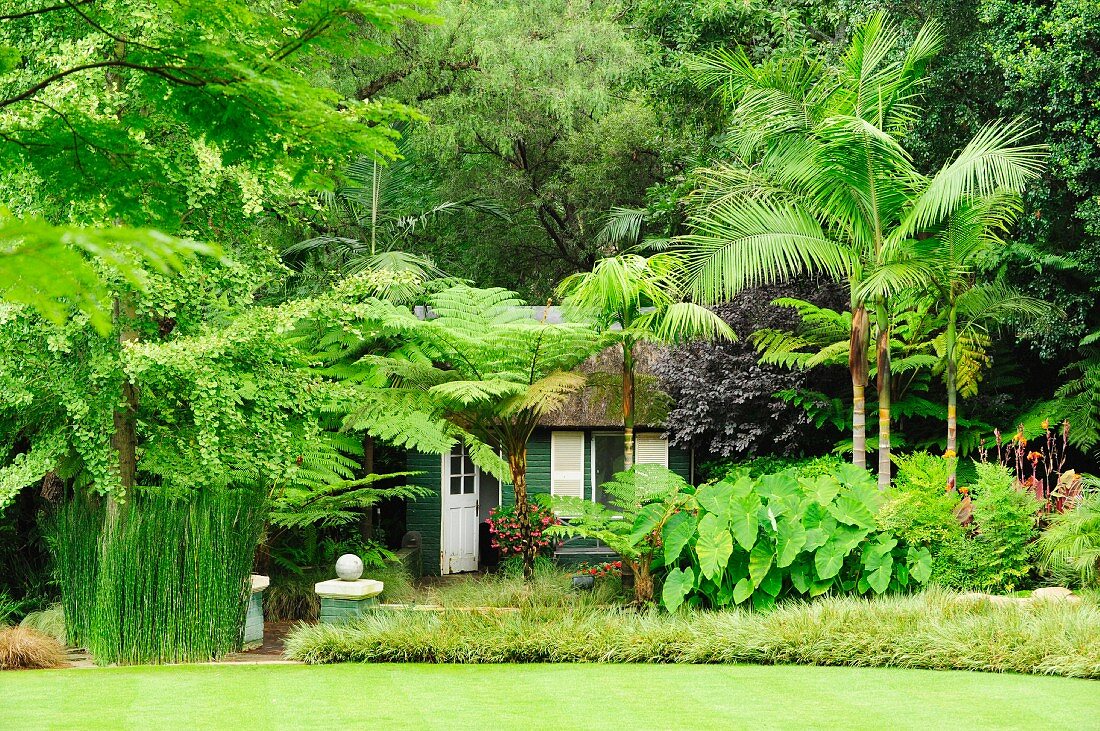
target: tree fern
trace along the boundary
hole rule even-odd
[[[536,317],[513,293],[503,289],[476,289],[460,284],[427,294],[425,318],[416,317],[406,309],[379,302],[366,302],[335,317],[323,311],[314,315],[318,321],[300,328],[302,347],[314,351],[316,367],[354,392],[356,404],[344,421],[344,428],[359,430],[395,445],[429,452],[446,453],[457,443],[465,444],[474,463],[491,474],[512,482],[515,492],[518,518],[528,532],[532,530],[526,505],[526,446],[540,419],[559,408],[567,397],[584,386],[584,377],[571,371],[605,344],[592,327],[582,323],[551,323]],[[533,572],[533,555],[524,555],[525,576]],[[342,333],[326,334],[326,327],[340,329]]]

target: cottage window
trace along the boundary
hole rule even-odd
[[[449,491],[451,495],[471,494],[475,492],[477,481],[477,470],[471,459],[465,446],[460,444],[455,446],[452,450],[449,457],[450,461],[449,470],[450,480]]]

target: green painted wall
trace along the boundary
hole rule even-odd
[[[423,542],[423,572],[429,575],[438,575],[440,571],[440,542],[442,459],[440,455],[410,452],[407,461],[409,470],[424,473],[410,479],[410,483],[425,487],[432,491],[432,495],[410,502],[406,514],[407,531],[420,531]],[[528,463],[527,480],[529,495],[550,494],[550,457],[551,431],[539,429],[528,444]],[[669,469],[686,479],[691,481],[691,455],[687,450],[669,446]],[[585,443],[585,496],[591,498],[593,489],[591,473],[591,430],[584,430],[586,434]],[[504,505],[514,505],[514,493],[511,483],[503,483],[502,488],[502,501]]]
[[[422,474],[409,478],[409,483],[422,486],[432,491],[432,494],[409,502],[406,511],[406,530],[411,531],[419,531],[422,536],[422,570],[427,575],[438,575],[440,571],[440,554],[442,457],[437,454],[427,454],[419,452],[409,452],[407,458],[408,471],[421,471]]]

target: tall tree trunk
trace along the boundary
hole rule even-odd
[[[527,463],[526,446],[516,453],[510,453],[508,459],[514,489],[515,501],[515,512],[523,542],[522,560],[523,564],[523,576],[526,582],[533,578],[534,571],[535,547],[532,536],[533,529],[526,486],[526,469]]]
[[[865,389],[868,381],[868,370],[867,349],[869,337],[869,321],[866,308],[861,304],[853,305],[850,341],[849,366],[853,393],[853,417],[852,422],[853,464],[866,470],[866,454],[867,450]]]
[[[950,305],[947,324],[945,352],[946,360],[947,418],[947,440],[946,449],[948,454],[953,458],[957,453],[957,359],[956,355],[957,323],[957,309],[953,300]],[[956,479],[956,460],[950,458],[949,463],[951,465],[950,482],[953,486]]]
[[[891,400],[890,332],[889,314],[885,302],[880,298],[876,304],[877,336],[876,350],[877,362],[877,388],[879,408],[878,453],[878,486],[882,491],[890,487],[892,472],[890,436]]]
[[[635,440],[634,436],[635,418],[635,371],[633,349],[633,343],[623,342],[623,393],[624,449],[624,470],[629,470],[634,466],[635,452]]]
[[[128,493],[134,485],[136,473],[136,413],[138,405],[137,389],[127,377],[122,384],[122,403],[113,414],[114,431],[111,442],[118,456],[119,478],[124,492]],[[132,300],[125,298],[116,298],[114,304],[114,312],[116,324],[119,330],[118,338],[120,345],[124,346],[128,342],[136,342],[139,336],[133,325],[135,310]]]

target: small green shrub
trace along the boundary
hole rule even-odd
[[[808,457],[788,458],[769,456],[740,461],[724,459],[705,461],[699,465],[699,475],[706,481],[719,481],[728,477],[742,474],[754,478],[791,469],[795,470],[799,477],[813,479],[833,472],[847,461],[834,454],[816,457]]]
[[[898,468],[898,474],[877,516],[880,529],[891,531],[909,545],[929,547],[934,558],[943,544],[962,538],[964,530],[954,512],[959,503],[959,493],[946,490],[954,460],[919,452],[906,456],[895,456],[894,461]]]
[[[66,666],[65,654],[61,645],[56,639],[26,627],[0,627],[0,670],[37,669],[57,668]]]
[[[21,622],[19,626],[35,630],[43,634],[54,638],[63,646],[67,644],[67,637],[64,610],[62,604],[54,604],[44,610],[29,613]]]
[[[573,497],[553,498],[555,512],[569,518],[549,528],[550,535],[597,539],[619,555],[629,566],[634,578],[635,603],[649,604],[654,600],[655,584],[652,568],[670,563],[658,560],[664,528],[686,516],[683,512],[693,505],[693,488],[681,477],[662,466],[653,464],[639,464],[630,470],[618,473],[601,487],[610,498],[611,508],[594,501]]]
[[[978,479],[973,489],[973,529],[970,535],[953,539],[943,544],[933,560],[932,582],[951,588],[993,591],[1013,591],[1026,585],[1033,569],[1034,548],[1033,543],[1037,536],[1036,517],[1040,504],[1030,492],[1015,489],[1013,476],[1007,469],[995,464],[979,464]]]
[[[1025,606],[999,606],[986,601],[968,601],[944,591],[871,598],[829,596],[810,602],[784,602],[768,613],[738,610],[668,614],[652,611],[533,608],[518,612],[380,612],[345,625],[300,626],[287,638],[287,657],[309,663],[361,662],[507,663],[511,662],[720,663],[796,664],[979,670],[1100,678],[1100,609],[1096,605],[1043,602]]]
[[[1100,588],[1100,493],[1093,493],[1085,496],[1076,507],[1064,513],[1052,515],[1048,526],[1038,540],[1038,547],[1044,568],[1052,573],[1055,578],[1082,588]]]

